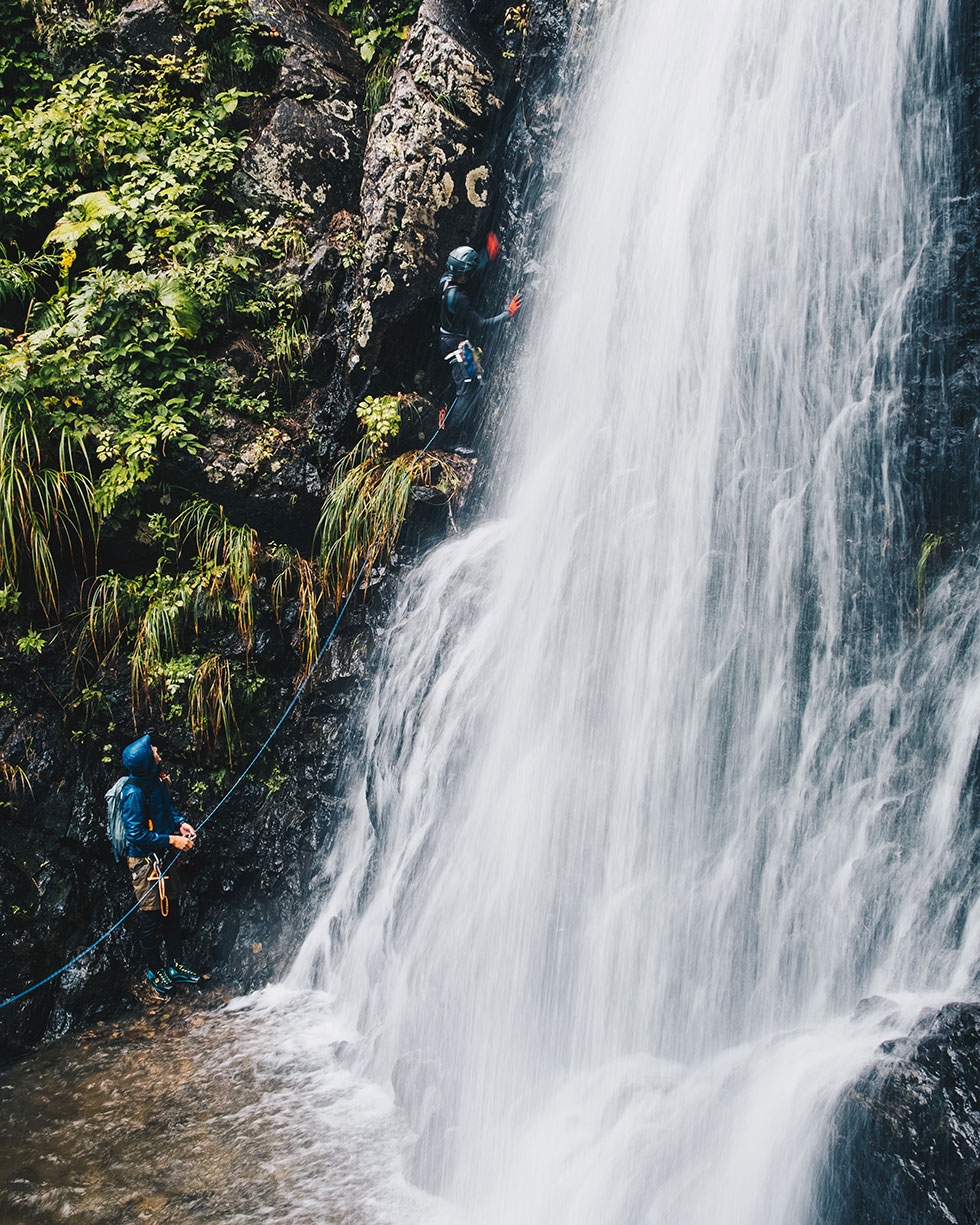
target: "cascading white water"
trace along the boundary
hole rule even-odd
[[[956,831],[979,715],[975,614],[965,617],[953,586],[931,595],[931,623],[920,637],[895,599],[895,567],[907,551],[900,438],[902,313],[930,227],[934,180],[946,171],[940,106],[924,87],[945,40],[943,0],[625,0],[606,15],[575,113],[576,136],[549,252],[550,292],[531,314],[523,355],[501,401],[497,467],[509,475],[491,518],[434,552],[410,579],[388,635],[349,826],[333,854],[331,895],[287,983],[324,988],[359,1033],[348,1057],[367,1078],[392,1084],[418,1139],[413,1169],[471,1219],[537,1225],[798,1225],[808,1219],[811,1170],[837,1095],[885,1036],[877,1018],[848,1019],[861,996],[882,991],[909,1004],[970,989],[980,954],[980,916],[955,895],[972,849]]]

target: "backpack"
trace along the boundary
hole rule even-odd
[[[105,794],[107,806],[106,827],[106,832],[113,851],[114,857],[117,863],[125,855],[127,848],[127,838],[122,816],[122,794],[125,784],[130,780],[130,776],[126,775],[119,778]]]

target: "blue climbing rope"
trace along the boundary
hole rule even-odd
[[[369,553],[346,595],[331,629],[323,645],[282,715],[252,759],[226,792],[207,815],[199,823],[196,829],[201,829],[227,801],[247,776],[268,747],[294,708],[313,674],[316,670],[333,639],[354,594],[361,582],[371,558]],[[24,998],[61,975],[99,946],[137,910],[143,901],[157,886],[153,884],[124,915],[85,949],[55,971],[24,990],[0,1002],[1,1009]],[[439,427],[418,454],[417,459],[429,450],[443,429]],[[166,875],[180,857],[178,852],[161,871],[161,875]],[[455,398],[443,418],[443,426],[457,403]]]

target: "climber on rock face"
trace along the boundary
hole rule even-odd
[[[474,283],[490,261],[499,254],[499,241],[491,231],[487,240],[486,253],[482,255],[470,246],[457,247],[449,254],[446,270],[440,280],[440,354],[450,365],[456,398],[447,412],[440,415],[440,427],[445,429],[447,447],[461,453],[473,453],[463,442],[470,440],[476,424],[476,409],[480,395],[482,375],[476,343],[487,333],[514,318],[522,304],[520,294],[515,294],[504,311],[491,317],[482,317],[473,305]]]

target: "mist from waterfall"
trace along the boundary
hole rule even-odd
[[[798,1225],[808,1219],[826,1122],[842,1088],[924,1001],[972,991],[980,950],[980,912],[965,889],[973,871],[972,762],[980,716],[977,580],[967,565],[929,593],[921,631],[913,607],[918,546],[907,513],[903,385],[908,303],[939,207],[949,158],[940,93],[947,16],[941,0],[625,0],[602,11],[570,119],[561,205],[540,258],[549,272],[496,403],[498,496],[481,523],[435,550],[409,579],[388,631],[347,826],[331,856],[331,893],[286,985],[324,990],[355,1036],[345,1059],[364,1078],[391,1087],[417,1140],[408,1158],[414,1176],[472,1220],[534,1225]],[[857,1002],[877,993],[893,1000],[889,1022],[873,1008],[854,1021]]]

